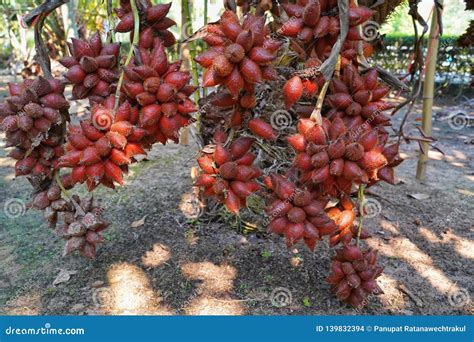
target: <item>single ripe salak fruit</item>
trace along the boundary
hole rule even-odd
[[[200,157],[197,160],[201,170],[201,174],[196,181],[195,185],[202,188],[205,196],[215,197],[219,201],[224,204],[231,213],[236,214],[244,207],[246,207],[246,199],[253,193],[259,190],[259,185],[254,181],[261,175],[261,171],[256,167],[252,165],[256,155],[250,152],[254,139],[247,137],[239,137],[228,148],[224,147],[222,143],[217,144],[213,153],[202,152]]]
[[[262,138],[266,140],[275,140],[276,138],[275,134],[271,125],[264,121],[258,118],[253,118],[255,119],[252,119],[248,122],[248,126],[249,130],[257,136]]]
[[[288,109],[294,105],[301,97],[309,99],[317,95],[319,88],[319,82],[323,81],[321,76],[316,77],[304,78],[303,79],[297,75],[288,79],[283,88],[283,94],[286,107]],[[316,57],[310,57],[305,61],[304,66],[306,69],[319,67],[323,63]]]
[[[383,268],[377,265],[377,252],[371,249],[365,251],[354,245],[347,244],[336,252],[336,254],[332,259],[331,268],[331,272],[327,279],[327,283],[331,284],[332,290],[338,299],[355,307],[361,307],[365,305],[369,295],[376,295],[384,293],[378,285],[376,280],[382,272]]]
[[[354,204],[348,195],[342,194],[338,205],[328,209],[327,212],[328,216],[334,221],[337,227],[336,231],[330,236],[329,241],[330,246],[333,247],[339,243],[348,244],[354,239],[360,238],[361,239],[366,239],[370,237],[369,233],[365,229],[361,227],[360,236],[358,231],[358,227],[356,219],[357,215],[359,214],[354,206]]]

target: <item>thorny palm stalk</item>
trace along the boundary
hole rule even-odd
[[[131,43],[127,56],[126,60],[123,66],[117,86],[117,89],[115,95],[114,116],[119,104],[120,92],[124,77],[124,69],[130,62],[134,51],[134,47],[138,44],[139,36],[139,28],[140,20],[138,11],[137,6],[135,0],[130,1],[134,19],[134,23],[133,40]]]

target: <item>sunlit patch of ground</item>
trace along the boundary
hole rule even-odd
[[[202,281],[197,288],[197,296],[189,302],[185,309],[186,314],[191,315],[239,315],[244,314],[244,309],[240,301],[232,298],[230,294],[234,287],[233,282],[236,276],[236,269],[229,265],[218,266],[209,262],[202,262],[200,263],[189,263],[182,266],[182,272],[189,279]]]
[[[151,286],[148,278],[143,270],[137,266],[127,263],[114,264],[107,274],[109,293],[104,295],[104,308],[109,314],[118,315],[170,315],[174,313],[160,301],[161,299]]]
[[[450,279],[446,274],[435,265],[431,257],[418,248],[414,243],[407,238],[403,237],[395,237],[390,240],[390,243],[386,244],[377,243],[376,241],[371,239],[367,240],[368,244],[372,247],[378,249],[380,254],[382,254],[392,258],[397,258],[402,260],[411,267],[435,289],[442,294],[448,294],[451,292],[460,290],[457,284]]]
[[[142,258],[142,262],[145,267],[157,267],[165,263],[170,259],[171,255],[169,247],[159,243],[155,243],[152,250],[146,252]]]

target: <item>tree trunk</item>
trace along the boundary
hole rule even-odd
[[[435,7],[433,10],[428,47],[426,69],[423,87],[423,109],[422,127],[423,131],[427,136],[431,136],[432,132],[432,112],[434,93],[434,88],[435,76],[439,39],[439,25]],[[417,168],[416,177],[419,180],[425,180],[427,161],[428,163],[429,143],[427,142],[421,142],[422,150],[420,150]],[[440,5],[443,5],[443,0],[439,0]]]

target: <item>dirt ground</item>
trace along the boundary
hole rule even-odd
[[[375,212],[364,223],[373,236],[367,244],[378,249],[380,262],[386,269],[378,281],[385,294],[372,298],[364,309],[357,310],[341,304],[332,296],[326,279],[331,252],[324,241],[312,254],[301,245],[288,251],[281,238],[263,239],[254,234],[242,235],[225,224],[214,222],[210,224],[189,217],[189,208],[193,209],[190,169],[195,165],[196,146],[169,145],[154,147],[148,160],[132,168],[125,187],[113,191],[101,189],[94,194],[106,209],[106,218],[113,224],[106,232],[106,243],[100,248],[94,262],[75,255],[67,258],[60,257],[64,242],[54,236],[41,219],[40,212],[24,211],[21,205],[28,199],[29,185],[25,179],[14,179],[13,162],[5,157],[5,151],[0,149],[0,259],[0,314],[23,314],[42,315],[141,314],[324,315],[345,314],[456,315],[473,313],[474,237],[474,147],[470,142],[474,137],[474,128],[453,129],[446,121],[435,120],[434,135],[438,140],[435,145],[445,153],[431,151],[426,182],[416,182],[415,175],[418,146],[414,143],[401,146],[405,160],[397,169],[398,185],[379,184],[367,193]],[[434,113],[450,113],[455,109],[446,105],[435,107]],[[420,111],[418,106],[407,128],[414,130]],[[12,201],[20,203],[19,213],[13,213]],[[144,224],[133,229],[132,223],[144,218]],[[397,128],[401,117],[400,113],[394,120]]]

